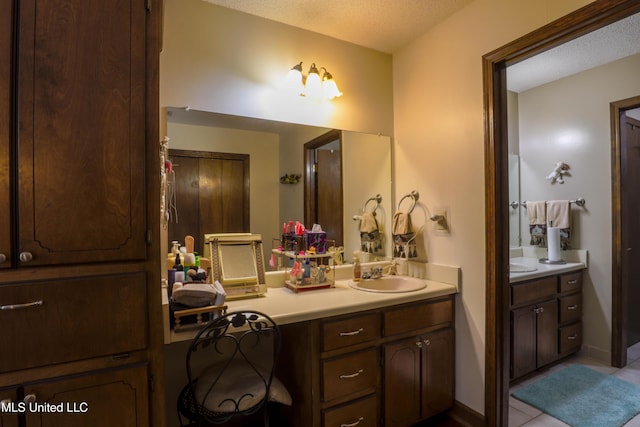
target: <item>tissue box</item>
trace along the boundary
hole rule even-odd
[[[326,253],[327,249],[326,240],[326,232],[322,231],[321,232],[305,231],[304,237],[305,245],[305,249],[307,250],[312,247],[315,247],[317,253],[319,254]]]

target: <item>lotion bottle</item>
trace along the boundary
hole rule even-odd
[[[354,251],[353,258],[353,280],[357,282],[358,281],[360,281],[361,277],[361,266],[359,258],[359,254],[358,251]]]

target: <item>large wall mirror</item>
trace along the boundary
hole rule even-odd
[[[192,234],[195,239],[195,251],[202,251],[202,233],[249,232],[262,235],[265,251],[269,252],[275,241],[280,238],[284,222],[299,221],[304,223],[305,216],[304,163],[304,147],[306,143],[335,130],[318,127],[178,108],[167,107],[166,112],[170,154],[176,174],[189,174],[189,181],[176,189],[168,238],[169,242],[184,239],[183,234]],[[381,195],[381,201],[376,210],[376,217],[382,230],[387,234],[386,254],[390,253],[390,233],[392,211],[391,152],[391,140],[390,136],[366,134],[342,130],[340,144],[342,187],[331,190],[342,194],[342,209],[337,208],[342,219],[344,258],[347,263],[351,260],[353,252],[360,249],[359,223],[352,218],[361,214],[369,198]],[[189,191],[200,199],[209,198],[216,192],[217,201],[205,204],[214,207],[215,211],[198,206],[197,202],[183,200]],[[217,228],[197,231],[200,226],[183,226],[188,221],[194,221],[196,216],[201,217],[205,228]],[[280,180],[286,175],[300,176],[300,180]],[[192,164],[199,164],[204,173],[195,173]],[[211,222],[213,217],[218,218],[216,223]],[[308,229],[314,224],[304,224]],[[337,207],[325,206],[331,210]],[[335,238],[328,234],[328,240]]]

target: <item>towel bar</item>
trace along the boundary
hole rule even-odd
[[[575,204],[578,206],[583,207],[586,203],[585,199],[580,197],[574,200],[570,200],[569,203]],[[521,204],[522,206],[526,208],[527,202],[528,201],[523,201]],[[510,205],[511,207],[515,209],[514,205],[512,205],[516,202],[512,202]]]

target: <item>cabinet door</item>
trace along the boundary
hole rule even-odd
[[[7,0],[0,0],[0,7],[0,268],[10,267],[11,259],[10,226],[10,173],[10,160],[9,146],[11,135],[11,98],[12,40],[12,22],[13,12],[12,7],[14,2]]]
[[[416,337],[387,344],[383,346],[384,352],[384,396],[385,426],[409,426],[420,420],[421,414],[420,404],[421,388],[421,370],[422,354],[421,349],[423,345],[421,339]]]
[[[538,304],[537,323],[537,368],[555,361],[558,357],[558,301],[556,299]]]
[[[428,334],[422,338],[423,342],[423,362],[422,377],[423,389],[421,401],[422,401],[422,418],[428,418],[449,409],[453,405],[454,391],[454,352],[453,329],[446,329]]]
[[[20,410],[17,400],[18,396],[17,388],[7,388],[5,389],[0,389],[0,427],[17,427]]]
[[[31,401],[32,409],[25,412],[28,427],[84,427],[88,426],[97,427],[139,427],[148,426],[148,394],[147,369],[144,365],[97,373],[89,375],[24,386],[26,399]],[[59,408],[61,412],[38,411],[37,408],[54,408]]]
[[[144,0],[25,0],[20,2],[20,28],[18,52],[18,167],[18,214],[19,251],[34,257],[28,265],[43,265],[138,259],[145,259],[145,26],[146,13]]]
[[[536,306],[529,306],[511,311],[511,374],[512,378],[517,378],[536,369]]]

